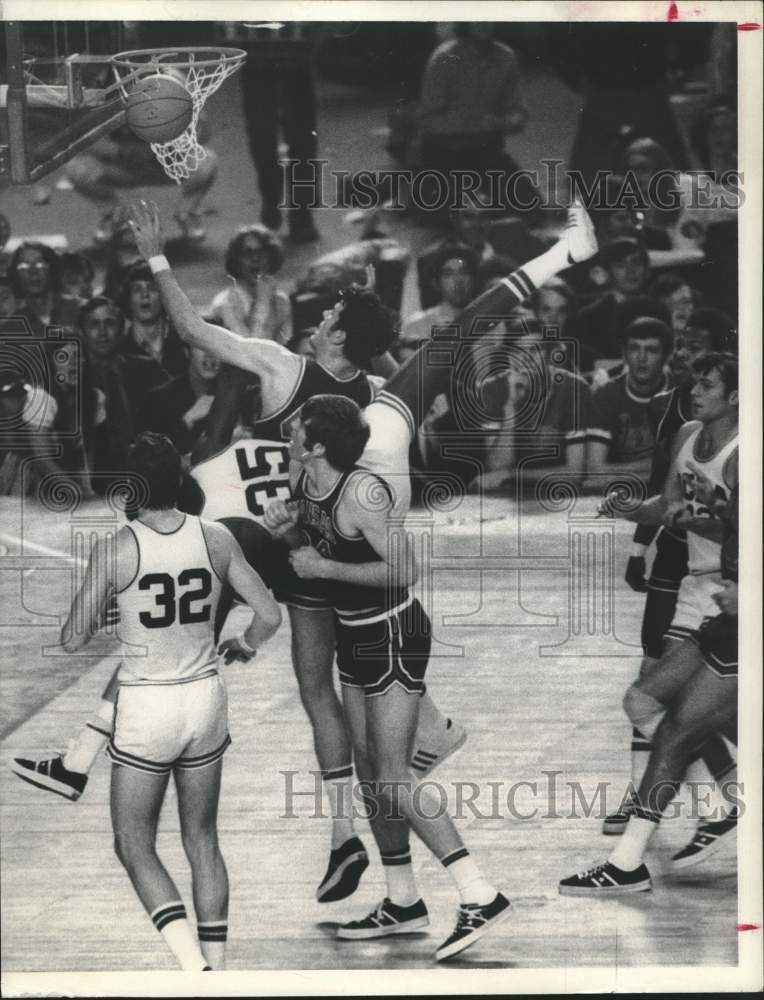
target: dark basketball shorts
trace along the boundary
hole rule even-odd
[[[329,591],[330,581],[318,579],[303,579],[295,572],[289,560],[290,549],[282,539],[273,539],[269,555],[270,564],[269,575],[271,589],[276,600],[289,606],[307,610],[327,610],[333,607]]]
[[[421,604],[415,599],[409,598],[402,606],[391,612],[383,612],[367,619],[349,621],[337,613],[337,659],[341,684],[363,689],[366,696],[383,695],[396,683],[408,692],[422,694],[425,688],[424,681],[431,645],[431,624]]]
[[[726,614],[720,614],[705,619],[698,630],[689,637],[698,646],[709,669],[719,677],[738,677],[738,617]]]

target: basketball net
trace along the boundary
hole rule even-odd
[[[242,49],[178,49],[174,52],[161,50],[145,50],[121,53],[112,59],[122,95],[126,99],[132,86],[137,80],[146,75],[164,72],[183,83],[193,102],[192,119],[186,129],[173,140],[163,143],[150,143],[150,148],[168,176],[177,183],[189,178],[208,154],[198,140],[197,133],[198,119],[207,98],[217,90],[227,78],[240,68],[247,55]],[[182,54],[183,61],[177,59]]]

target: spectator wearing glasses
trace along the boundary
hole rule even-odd
[[[77,322],[77,315],[83,300],[62,293],[60,261],[56,252],[43,243],[28,241],[19,245],[13,254],[9,267],[8,275],[17,300],[17,312],[27,320],[34,336],[42,337],[48,327],[62,327],[66,330],[75,331]]]
[[[232,332],[248,338],[257,337],[287,345],[292,339],[291,305],[288,296],[277,285],[275,276],[283,264],[283,253],[280,241],[271,230],[260,224],[253,224],[239,230],[230,241],[226,252],[225,268],[233,283],[215,296],[205,313],[213,323],[221,325]]]

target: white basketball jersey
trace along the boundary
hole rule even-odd
[[[700,460],[695,453],[696,445],[702,429],[702,425],[687,437],[677,456],[676,465],[686,509],[692,517],[713,518],[713,513],[700,501],[695,492],[695,478],[690,465],[696,466],[713,484],[719,497],[728,499],[731,491],[725,482],[723,475],[725,464],[738,447],[738,438],[737,434],[715,454],[707,460]],[[690,574],[721,572],[721,544],[703,537],[692,531],[687,531],[688,561]]]
[[[186,515],[183,524],[173,532],[163,534],[136,520],[129,524],[138,544],[139,561],[135,579],[116,596],[120,615],[119,635],[125,645],[121,675],[126,680],[138,680],[171,682],[190,679],[216,663],[216,651],[213,633],[215,614],[222,584],[212,565],[199,518]]]
[[[212,520],[227,518],[247,518],[262,524],[265,510],[271,502],[290,499],[289,476],[289,453],[287,444],[257,439],[242,439],[232,444],[215,456],[201,462],[191,470],[191,474],[204,492],[205,502],[202,513],[205,518]]]

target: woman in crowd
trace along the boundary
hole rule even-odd
[[[283,253],[280,242],[274,234],[263,225],[253,224],[239,230],[231,240],[226,251],[225,268],[233,283],[215,295],[206,312],[210,320],[241,336],[265,338],[287,346],[292,336],[291,305],[287,294],[278,288],[275,277],[283,262]]]

